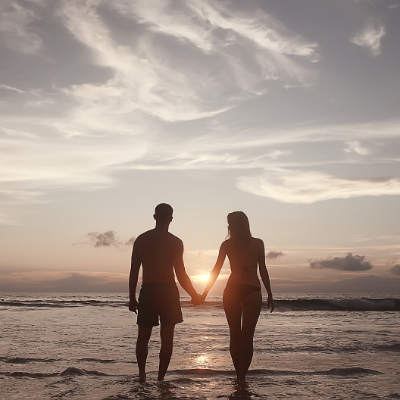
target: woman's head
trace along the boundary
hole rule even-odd
[[[229,213],[227,217],[228,225],[228,238],[247,240],[251,237],[251,233],[248,218],[244,212],[240,211],[234,211],[236,212]]]

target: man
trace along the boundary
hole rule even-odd
[[[138,327],[138,336],[136,346],[136,354],[139,371],[139,382],[146,382],[145,368],[148,351],[148,343],[151,336],[153,326],[158,326],[160,317],[161,326],[160,330],[161,344],[159,359],[158,381],[163,381],[171,358],[173,346],[173,340],[175,324],[183,322],[178,289],[175,282],[174,271],[181,286],[192,298],[193,304],[200,304],[199,298],[185,270],[183,259],[183,244],[180,239],[168,232],[169,226],[172,220],[173,209],[170,205],[162,203],[156,207],[154,217],[156,224],[155,228],[140,235],[136,240],[133,247],[129,284],[130,298],[129,309],[134,312],[138,311],[137,323]],[[143,267],[142,280],[142,286],[139,297],[139,301],[136,300],[136,290],[140,265]]]

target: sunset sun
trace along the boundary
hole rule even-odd
[[[209,274],[205,274],[203,275],[199,275],[198,278],[199,280],[204,281],[208,281],[209,277]]]

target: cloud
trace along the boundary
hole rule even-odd
[[[291,170],[279,168],[275,168],[267,171],[264,175],[256,176],[239,177],[237,180],[237,187],[241,190],[260,196],[267,197],[280,201],[290,203],[300,203],[311,204],[315,202],[323,200],[364,196],[400,195],[400,181],[393,178],[371,179],[351,179],[337,178],[321,172],[313,171],[309,171]]]
[[[268,14],[259,11],[251,16],[234,8],[232,4],[217,3],[204,0],[189,0],[187,1],[178,1],[179,7],[168,7],[171,3],[167,1],[148,1],[145,6],[136,7],[135,11],[140,18],[141,22],[150,25],[148,29],[187,40],[207,52],[218,49],[222,42],[224,46],[235,44],[239,35],[256,44],[259,48],[276,52],[280,54],[292,54],[306,56],[315,56],[317,44],[304,42],[298,37],[285,36],[285,31],[282,25]],[[218,29],[222,30],[223,36]]]
[[[27,7],[22,7],[17,1],[1,2],[0,9],[0,31],[2,34],[2,39],[8,47],[16,51],[26,53],[36,53],[42,46],[42,39],[37,35],[29,30],[29,24],[33,21],[38,18],[36,14]]]
[[[136,237],[131,237],[126,243],[125,241],[125,245],[128,246],[133,246],[134,243],[136,239]]]
[[[86,236],[90,238],[91,243],[96,247],[119,247],[123,245],[126,246],[132,246],[136,239],[135,235],[124,243],[116,236],[116,232],[112,230],[102,233],[97,231],[88,233]],[[85,242],[81,242],[81,244],[88,244]]]
[[[310,74],[292,56],[303,57],[313,61],[317,56],[315,43],[308,43],[295,34],[286,32],[283,26],[266,14],[260,11],[247,15],[233,7],[223,8],[221,4],[204,1],[178,1],[173,5],[168,1],[131,2],[122,0],[107,3],[113,13],[117,12],[125,19],[129,19],[136,28],[134,41],[128,46],[117,42],[110,27],[101,16],[99,9],[103,2],[95,0],[89,3],[64,2],[58,13],[64,24],[78,40],[91,50],[94,64],[112,69],[114,76],[103,84],[77,84],[65,89],[65,93],[77,100],[80,104],[77,110],[77,117],[88,120],[93,113],[104,119],[103,109],[113,109],[124,116],[127,112],[140,111],[167,121],[186,121],[216,115],[236,105],[243,98],[255,97],[265,92],[264,81],[281,79],[287,83],[307,83]],[[159,42],[160,35],[172,40]]]
[[[274,260],[285,255],[283,252],[279,251],[269,251],[266,255],[266,259]]]
[[[389,271],[390,271],[395,275],[396,275],[400,276],[400,264],[397,264],[393,266]]]
[[[25,93],[25,92],[17,88],[2,84],[0,84],[0,88],[3,89],[9,90],[11,91],[15,91],[19,93]]]
[[[346,142],[347,147],[345,148],[345,152],[349,153],[354,152],[360,155],[366,155],[370,153],[369,150],[366,149],[362,147],[359,141],[348,141],[350,142]]]
[[[330,258],[323,260],[310,260],[310,267],[314,269],[329,269],[345,271],[352,271],[352,272],[369,270],[373,267],[371,263],[365,260],[364,262],[365,256],[352,255],[352,253],[347,253],[346,257],[338,257]]]
[[[359,139],[363,145],[348,147],[353,153],[365,151],[364,139],[375,137],[384,138],[398,136],[398,120],[351,126],[323,126],[280,128],[266,124],[256,127],[260,114],[259,110],[269,110],[267,91],[276,88],[304,86],[316,83],[317,72],[311,63],[318,59],[318,46],[315,40],[302,37],[261,9],[256,8],[255,3],[196,1],[157,1],[135,2],[124,0],[109,2],[101,0],[79,1],[10,1],[1,3],[1,35],[8,47],[28,53],[30,62],[18,62],[20,55],[12,51],[5,81],[0,83],[0,183],[8,193],[20,193],[15,204],[29,203],[33,200],[50,201],[55,196],[47,196],[53,189],[94,190],[119,185],[116,176],[120,168],[167,170],[177,169],[243,169],[300,166],[293,150],[287,148],[308,141],[315,143],[327,140],[355,143]],[[257,98],[259,102],[249,111],[249,101]],[[12,70],[15,61],[21,70]],[[236,107],[238,112],[223,112]],[[275,193],[277,197],[294,197]],[[56,50],[60,42],[63,52]]]
[[[380,43],[382,38],[385,34],[385,26],[381,25],[375,21],[369,20],[366,25],[363,31],[351,38],[349,40],[353,43],[362,47],[369,48],[373,56],[377,56],[381,54],[380,47]]]
[[[92,232],[87,234],[87,235],[90,239],[96,248],[97,247],[118,247],[123,243],[116,237],[116,233],[112,230],[103,233],[97,232]]]
[[[152,143],[148,156],[139,158],[128,164],[117,167],[127,169],[154,170],[224,170],[231,169],[240,170],[261,168],[269,171],[276,167],[298,167],[305,166],[309,167],[315,165],[318,169],[322,165],[336,163],[352,163],[348,157],[344,157],[342,143],[361,142],[357,139],[367,140],[373,143],[378,139],[382,143],[388,143],[398,137],[399,120],[378,121],[367,123],[290,127],[278,129],[258,128],[242,129],[231,124],[223,124],[215,119],[193,125],[193,136],[184,136],[175,141],[173,134],[168,135],[168,140],[161,139],[156,143]],[[308,151],[313,145],[324,151],[324,157],[310,157]],[[381,154],[375,151],[375,158],[369,157],[365,162],[382,162]],[[338,150],[326,152],[325,142],[330,142],[329,148]],[[301,151],[305,149],[304,143],[307,143],[306,158],[302,157]],[[362,145],[356,146],[358,151],[368,151]]]

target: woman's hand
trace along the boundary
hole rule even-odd
[[[271,309],[270,312],[271,314],[274,310],[274,303],[272,295],[268,295],[267,303],[267,307]]]

